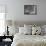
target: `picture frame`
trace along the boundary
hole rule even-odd
[[[37,5],[24,5],[24,15],[37,15]]]

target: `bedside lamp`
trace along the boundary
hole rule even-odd
[[[12,20],[6,20],[6,31],[7,33],[5,34],[9,35],[9,29],[11,25],[12,27]]]
[[[7,35],[9,35],[8,27],[9,28],[7,25]]]

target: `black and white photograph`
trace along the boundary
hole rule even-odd
[[[24,14],[29,15],[37,15],[37,5],[24,5]]]

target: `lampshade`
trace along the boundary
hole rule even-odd
[[[8,26],[12,26],[12,20],[6,20],[6,25]]]

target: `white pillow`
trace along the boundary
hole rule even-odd
[[[14,26],[9,26],[9,30],[7,31],[9,31],[9,35],[14,35],[19,32],[19,28]]]
[[[31,35],[32,33],[32,29],[30,28],[26,28],[25,26],[25,30],[24,34]]]
[[[42,28],[43,28],[45,33],[46,33],[46,25],[43,25]]]
[[[42,25],[41,28],[41,35],[44,35],[45,29],[44,25]]]
[[[36,34],[36,27],[32,27],[32,35]]]
[[[29,28],[33,29],[32,28],[32,25],[28,25],[24,24],[24,27]]]
[[[41,32],[41,28],[38,26],[34,27],[32,27],[32,35],[37,34],[35,35],[39,35]]]
[[[24,34],[24,30],[25,32],[24,27],[19,27],[19,32],[20,34]]]
[[[25,34],[30,35],[32,33],[31,28],[21,27],[19,27],[19,33],[21,34]]]
[[[28,25],[24,24],[25,30],[28,30],[26,31],[30,33],[27,34],[32,34],[32,25]]]

